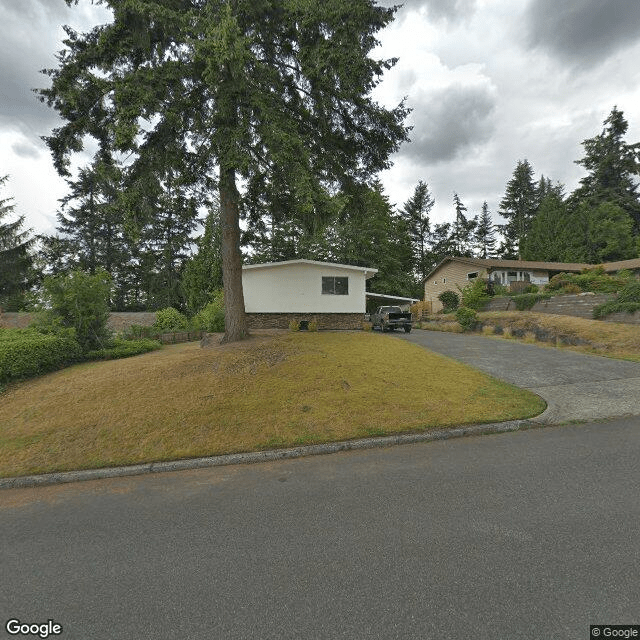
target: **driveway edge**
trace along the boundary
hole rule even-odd
[[[0,489],[36,487],[100,479],[130,476],[240,464],[248,464],[328,454],[343,451],[369,449],[463,437],[503,433],[552,426],[531,420],[516,420],[505,422],[426,430],[422,432],[360,439],[255,452],[231,454],[207,457],[133,465],[15,477],[11,478],[0,478]]]

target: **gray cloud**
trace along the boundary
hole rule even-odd
[[[430,94],[424,102],[412,100],[411,104],[413,108],[412,118],[414,127],[411,133],[412,142],[404,147],[401,155],[426,163],[437,163],[451,160],[468,148],[488,140],[495,128],[492,116],[495,106],[495,96],[488,86],[471,86],[453,85],[435,94]]]
[[[401,4],[404,10],[425,8],[430,19],[437,21],[443,21],[452,23],[456,23],[471,16],[475,12],[476,0],[398,0],[382,0],[379,4],[389,7],[394,5]]]
[[[39,149],[32,144],[28,142],[15,142],[11,147],[12,150],[17,156],[25,158],[30,158],[34,159],[39,157],[40,153]]]
[[[23,0],[18,3],[12,0],[0,0],[0,10],[3,16],[3,27],[2,54],[0,58],[0,124],[21,130],[25,134],[35,135],[46,134],[58,122],[56,114],[44,104],[40,103],[32,89],[36,87],[44,87],[49,84],[48,79],[38,71],[43,68],[56,66],[54,53],[63,47],[56,39],[57,33],[56,27],[68,18],[69,12],[64,2],[51,0]]]
[[[640,2],[636,0],[572,0],[568,2],[558,2],[558,0],[533,0],[526,11],[526,17],[529,45],[533,48],[541,48],[564,61],[579,66],[596,63],[604,60],[619,49],[640,39]]]

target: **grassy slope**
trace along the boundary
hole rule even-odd
[[[572,349],[617,358],[640,361],[640,326],[631,324],[617,323],[551,314],[511,311],[502,312],[486,312],[478,314],[483,324],[506,327],[532,332],[542,330],[548,334],[551,341],[557,336],[559,345],[563,343],[565,337],[573,337],[588,343],[584,345],[569,346]]]
[[[353,438],[433,427],[530,417],[544,410],[544,402],[534,395],[491,378],[475,370],[401,340],[368,333],[307,333],[254,337],[242,343],[202,349],[192,343],[169,346],[163,350],[124,360],[82,364],[13,386],[0,396],[0,476],[85,468],[208,455]]]

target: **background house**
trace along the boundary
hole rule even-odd
[[[547,284],[552,277],[558,273],[579,273],[585,269],[602,266],[607,273],[613,273],[626,268],[640,275],[640,258],[597,265],[582,263],[569,263],[505,260],[457,257],[447,257],[427,276],[424,283],[425,301],[431,303],[431,312],[438,312],[443,306],[437,297],[443,292],[449,290],[457,292],[478,277],[506,286],[519,282],[536,284],[541,286]]]
[[[367,280],[377,273],[377,269],[299,259],[281,262],[244,265],[242,274],[245,306],[249,328],[287,328],[292,320],[305,322],[316,321],[319,329],[350,329],[361,328],[365,310],[365,285]]]

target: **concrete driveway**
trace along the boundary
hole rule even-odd
[[[547,424],[555,424],[568,421],[597,420],[615,417],[640,415],[640,364],[596,356],[580,354],[564,349],[544,347],[497,338],[422,330],[416,330],[410,334],[397,334],[400,338],[462,362],[496,377],[538,394],[547,402],[548,407],[535,421]]]

